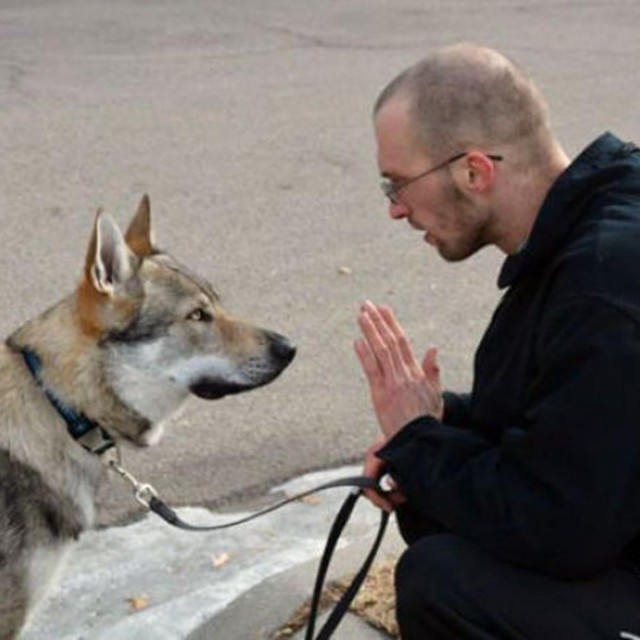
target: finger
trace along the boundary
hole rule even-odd
[[[391,376],[395,375],[396,367],[393,350],[381,334],[379,330],[378,324],[373,317],[378,313],[365,306],[358,317],[358,322],[364,337],[371,351],[377,362],[383,376]]]
[[[387,305],[380,306],[380,313],[399,348],[404,365],[408,367],[413,374],[418,374],[421,370],[405,331],[398,321],[392,309]]]
[[[380,484],[386,489],[385,498],[396,507],[406,501],[406,497],[395,479],[390,475],[385,475]]]
[[[384,474],[385,466],[385,462],[376,456],[377,452],[386,444],[386,438],[381,438],[366,450],[362,474],[377,481]]]
[[[393,511],[395,507],[393,502],[384,498],[373,489],[363,489],[363,495],[375,506],[389,513]]]
[[[371,384],[375,383],[382,375],[378,362],[365,339],[359,339],[354,342],[354,348],[363,370],[367,378]]]
[[[377,337],[377,346],[380,351],[380,356],[386,359],[390,364],[394,373],[399,373],[404,371],[405,365],[402,353],[395,335],[388,323],[386,318],[381,314],[381,309],[367,301],[363,307],[363,316],[369,318]],[[376,345],[373,345],[375,350]]]
[[[404,502],[406,499],[402,490],[400,486],[392,476],[387,475],[382,479],[381,486],[385,488],[386,492],[386,498],[394,504],[398,504],[400,502]]]
[[[393,511],[395,507],[405,502],[406,498],[403,492],[398,488],[386,490],[384,494],[381,494],[374,489],[366,488],[368,489],[363,489],[363,494],[376,506],[389,512]]]
[[[430,347],[426,353],[422,363],[422,367],[425,377],[432,389],[439,395],[438,408],[433,414],[438,420],[443,420],[444,410],[444,403],[442,395],[442,386],[440,376],[440,368],[437,361],[438,351],[436,347]]]
[[[363,495],[373,503],[376,506],[386,511],[391,512],[394,508],[394,503],[390,498],[390,494],[383,495],[374,489],[370,488],[365,488],[363,491]],[[363,476],[372,477],[370,476],[363,472]]]
[[[366,323],[366,321],[360,326],[363,330],[364,337],[356,340],[354,343],[355,350],[361,364],[363,370],[371,384],[379,384],[383,380],[384,374],[382,363],[375,353],[363,328]]]
[[[382,495],[374,489],[370,488],[364,488],[361,493],[375,506],[388,512],[394,511],[394,502],[386,495],[384,496]]]
[[[437,362],[438,350],[436,347],[430,347],[425,354],[422,364],[422,369],[429,380],[431,382],[439,387],[440,385],[440,369]]]
[[[372,445],[367,451],[364,462],[362,473],[363,476],[371,478],[377,481],[384,473],[386,463],[376,456],[376,452],[386,443],[386,439],[381,439]],[[394,508],[393,503],[373,489],[364,489],[362,494],[376,506],[386,511],[391,512]]]
[[[394,509],[403,504],[407,499],[405,495],[401,490],[397,489],[387,494],[387,500],[393,505]]]
[[[390,492],[392,492],[398,489],[398,484],[394,478],[390,475],[386,475],[386,483],[388,487]]]

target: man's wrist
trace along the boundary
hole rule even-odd
[[[394,432],[386,435],[386,443],[381,449],[381,450],[393,443],[401,443],[405,440],[413,436],[417,430],[421,430],[426,427],[438,425],[442,424],[440,420],[431,414],[423,414],[412,419]]]

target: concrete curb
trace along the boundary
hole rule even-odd
[[[291,614],[311,593],[317,562],[322,552],[329,527],[349,489],[337,489],[321,493],[313,503],[297,502],[264,517],[236,528],[216,532],[196,533],[174,529],[152,514],[133,524],[85,533],[74,549],[59,585],[37,613],[21,640],[147,640],[242,639],[265,638],[286,621]],[[378,511],[362,500],[345,531],[332,567],[331,577],[339,577],[356,568],[363,560],[379,520]],[[358,468],[351,467],[305,475],[273,489],[291,495],[336,478],[358,474]],[[244,513],[217,514],[201,508],[178,509],[182,518],[195,524],[219,524],[237,519]],[[399,541],[394,527],[390,526],[381,556],[390,548],[397,548]]]
[[[309,561],[270,578],[238,598],[211,620],[189,636],[186,640],[210,640],[223,637],[227,640],[268,640],[311,595],[318,563],[318,558]],[[373,533],[335,553],[328,580],[343,578],[358,570],[374,537]],[[350,613],[341,624],[336,633],[336,640],[342,638],[352,640],[378,640],[389,636],[377,631]],[[398,555],[405,546],[394,527],[390,525],[380,549],[377,559]],[[303,630],[292,636],[292,640],[303,639]],[[316,630],[320,628],[321,623],[317,623]]]

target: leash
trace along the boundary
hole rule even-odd
[[[65,422],[70,435],[91,454],[102,455],[114,449],[117,457],[109,461],[108,465],[133,486],[135,499],[146,508],[154,512],[172,526],[191,531],[213,531],[234,527],[263,516],[296,501],[324,490],[341,487],[352,487],[351,491],[338,512],[330,531],[318,569],[312,596],[305,640],[312,640],[326,576],[336,546],[358,500],[365,488],[373,489],[381,495],[386,493],[375,480],[362,476],[346,477],[325,483],[291,497],[255,513],[231,522],[210,526],[197,526],[184,522],[175,511],[160,499],[156,490],[149,484],[141,483],[120,465],[120,455],[113,439],[101,426],[67,405],[50,389],[46,386],[41,376],[41,364],[39,356],[28,348],[18,349],[37,385],[41,388],[52,405]],[[328,640],[341,621],[362,584],[377,553],[388,523],[389,513],[382,511],[378,532],[370,551],[363,564],[323,625],[315,640]]]
[[[184,530],[193,531],[215,531],[237,526],[268,514],[296,501],[325,490],[342,487],[352,487],[351,491],[343,503],[331,527],[317,571],[312,595],[305,640],[314,640],[313,636],[325,579],[337,544],[359,498],[365,488],[373,489],[382,495],[387,494],[374,479],[363,476],[350,476],[327,482],[283,500],[267,508],[230,522],[208,526],[198,526],[187,523],[159,497],[157,491],[149,484],[141,483],[115,460],[111,460],[108,465],[133,486],[135,499],[141,504],[171,525]],[[365,579],[380,546],[388,523],[389,513],[382,511],[378,530],[371,548],[362,565],[318,633],[315,640],[328,640],[338,626]]]

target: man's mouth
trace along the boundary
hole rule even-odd
[[[408,224],[415,230],[424,232],[424,241],[432,245],[436,242],[433,236],[429,231],[425,229],[420,225],[409,218],[408,219]]]

